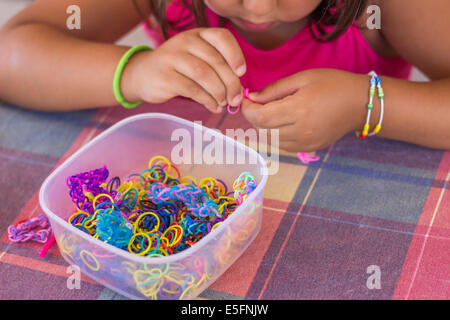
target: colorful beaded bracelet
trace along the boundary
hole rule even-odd
[[[369,98],[369,102],[367,106],[368,111],[365,124],[363,128],[362,132],[357,131],[356,134],[360,139],[364,139],[368,136],[372,136],[378,134],[382,128],[382,124],[384,116],[384,93],[383,89],[381,85],[382,82],[380,77],[373,70],[369,74],[371,77],[370,81]],[[373,102],[375,94],[375,89],[378,89],[378,96],[380,100],[380,117],[378,123],[374,129],[373,132],[369,133],[371,113],[373,108]]]

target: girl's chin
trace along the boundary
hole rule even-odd
[[[274,22],[270,22],[258,24],[253,23],[249,21],[237,18],[233,18],[235,19],[230,19],[235,25],[242,29],[246,31],[257,32],[265,32],[270,30],[274,28],[274,27],[278,24]]]

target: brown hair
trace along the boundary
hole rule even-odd
[[[325,42],[334,40],[344,33],[351,24],[361,16],[366,6],[367,0],[322,0],[318,7],[311,13],[309,26],[312,33],[317,40]],[[154,16],[161,27],[163,34],[166,39],[169,37],[169,31],[171,27],[168,22],[166,16],[166,0],[149,0],[149,5]],[[206,7],[203,0],[182,0],[183,4],[190,9],[194,16],[195,22],[197,27],[210,27],[206,14]],[[331,32],[326,32],[325,27],[334,26]]]

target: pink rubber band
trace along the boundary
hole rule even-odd
[[[235,111],[232,111],[231,108],[232,108],[231,105],[228,105],[227,108],[228,113],[233,115],[237,114],[240,110],[241,106],[236,107]],[[244,98],[249,99],[249,88],[245,88],[243,93],[244,97]]]
[[[55,241],[55,237],[53,233],[52,234],[50,238],[45,244],[39,253],[39,256],[43,258],[47,253],[52,245]]]
[[[305,164],[309,164],[311,162],[315,162],[320,160],[320,157],[316,155],[311,155],[307,153],[301,152],[300,151],[297,155],[300,161]]]

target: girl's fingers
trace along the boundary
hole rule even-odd
[[[226,89],[226,98],[229,105],[237,106],[241,103],[242,97],[242,86],[239,77],[235,73],[221,54],[215,47],[211,46],[208,42],[202,40],[197,42],[188,49],[191,54],[203,60],[211,66],[216,72],[218,74]]]
[[[173,64],[176,71],[195,82],[200,86],[214,98],[216,102],[216,106],[220,106],[222,107],[226,106],[226,89],[224,84],[214,69],[207,63],[203,60],[195,56],[188,54],[186,54]]]
[[[174,96],[183,96],[191,99],[205,106],[209,110],[214,113],[220,113],[222,109],[218,108],[217,101],[201,86],[196,82],[182,74],[175,71],[171,79],[171,85]]]
[[[242,105],[242,111],[247,120],[251,123],[258,128],[277,128],[285,126],[294,124],[297,118],[292,114],[293,110],[293,102],[288,98],[282,100],[267,104],[268,105],[263,105],[244,100],[244,103]]]
[[[235,73],[238,77],[242,77],[246,71],[246,64],[244,56],[242,51],[237,41],[233,35],[229,30],[221,28],[208,28],[206,29],[201,29],[199,32],[200,37],[202,38],[216,49],[223,57],[227,63]]]
[[[249,96],[250,99],[256,102],[263,104],[282,99],[291,95],[295,93],[299,89],[301,85],[299,82],[300,80],[298,76],[295,76],[295,80],[291,77],[284,78],[280,80],[269,85],[262,90],[258,92],[251,93]]]

